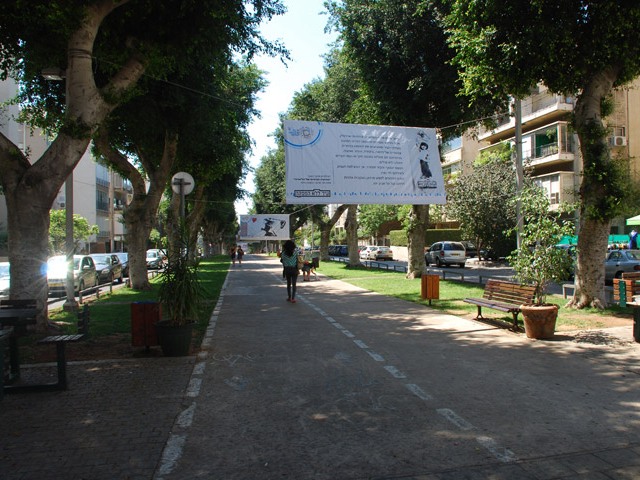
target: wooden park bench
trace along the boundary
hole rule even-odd
[[[489,279],[486,284],[482,298],[465,298],[463,301],[476,305],[478,310],[477,319],[483,319],[482,312],[482,307],[490,308],[504,312],[512,313],[513,317],[513,324],[514,330],[517,329],[517,318],[520,312],[520,306],[524,304],[529,304],[533,303],[535,292],[535,287],[511,282]]]
[[[613,279],[613,298],[615,303],[620,303],[621,299],[620,292],[620,285],[624,283],[625,299],[625,303],[633,301],[633,295],[640,295],[640,272],[623,272],[620,278]]]

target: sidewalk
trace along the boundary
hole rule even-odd
[[[388,297],[381,296],[320,275],[320,281],[299,282],[298,304],[288,304],[278,260],[260,256],[246,256],[242,266],[231,269],[198,357],[74,363],[69,365],[70,389],[64,392],[6,396],[0,405],[0,479],[273,479],[359,479],[363,478],[470,479],[640,478],[640,345],[629,342],[630,335],[601,332],[602,343],[563,340],[543,342]]]

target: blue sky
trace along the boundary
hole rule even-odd
[[[249,163],[254,168],[258,166],[261,158],[271,149],[276,147],[274,140],[270,135],[278,128],[279,114],[287,110],[295,92],[300,91],[306,83],[324,76],[322,55],[329,51],[331,43],[335,41],[336,36],[335,31],[328,35],[323,32],[329,17],[324,12],[323,0],[283,0],[288,12],[263,25],[261,31],[264,37],[270,40],[281,40],[290,52],[291,59],[285,67],[280,60],[266,57],[257,57],[255,62],[259,68],[265,72],[269,85],[258,97],[257,108],[261,113],[261,118],[253,121],[248,130],[255,144]],[[236,210],[238,214],[246,214],[252,203],[248,198],[246,201],[236,202]],[[243,186],[249,192],[254,192],[253,175],[249,174]]]

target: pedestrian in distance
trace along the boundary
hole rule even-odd
[[[243,265],[242,264],[242,260],[244,255],[244,252],[241,246],[238,246],[237,253],[237,258],[239,266]]]
[[[281,262],[282,262],[287,283],[287,292],[288,296],[287,301],[292,303],[296,303],[295,297],[296,293],[297,278],[299,273],[298,268],[298,257],[300,253],[293,240],[287,240],[284,244],[282,253],[281,254]]]
[[[235,266],[236,258],[236,247],[234,246],[230,249],[229,253],[232,263],[233,266]]]
[[[299,264],[302,264],[303,281],[310,281],[310,276],[312,267],[311,258],[312,254],[310,250],[305,250],[299,258]]]

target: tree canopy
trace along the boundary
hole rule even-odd
[[[458,68],[462,82],[460,91],[478,105],[489,94],[506,105],[509,95],[522,98],[539,82],[543,82],[552,92],[577,95],[572,124],[579,137],[583,164],[580,192],[580,222],[578,234],[578,256],[575,294],[570,304],[579,307],[591,306],[604,308],[604,265],[600,260],[606,251],[611,219],[620,213],[625,193],[621,186],[619,169],[611,159],[604,120],[608,112],[605,101],[615,87],[623,85],[640,74],[640,4],[632,0],[518,0],[507,1],[443,0],[437,2],[446,24],[450,43],[456,53],[453,62]],[[422,0],[421,4],[426,7],[434,2]]]
[[[478,249],[490,249],[500,256],[508,255],[515,245],[515,237],[512,231],[516,225],[516,210],[509,200],[516,195],[516,183],[510,148],[506,145],[499,151],[476,162],[473,169],[463,173],[454,180],[448,192],[447,215],[459,221],[463,238],[474,241]]]
[[[11,76],[21,82],[21,104],[26,117],[33,124],[58,134],[41,159],[28,159],[5,135],[0,135],[0,179],[7,196],[9,239],[9,258],[12,265],[11,298],[37,298],[45,314],[46,284],[42,266],[46,257],[50,207],[58,191],[85,151],[92,137],[110,113],[146,90],[137,86],[142,77],[159,79],[182,78],[192,67],[194,61],[214,51],[229,61],[240,52],[250,56],[258,52],[286,56],[286,51],[277,43],[265,41],[259,33],[259,23],[285,11],[280,0],[208,0],[197,2],[170,0],[162,2],[136,2],[128,0],[70,0],[60,1],[0,2],[0,78]],[[63,82],[48,82],[42,76],[43,71],[52,67],[67,79]],[[39,326],[45,326],[45,315],[40,315]]]

